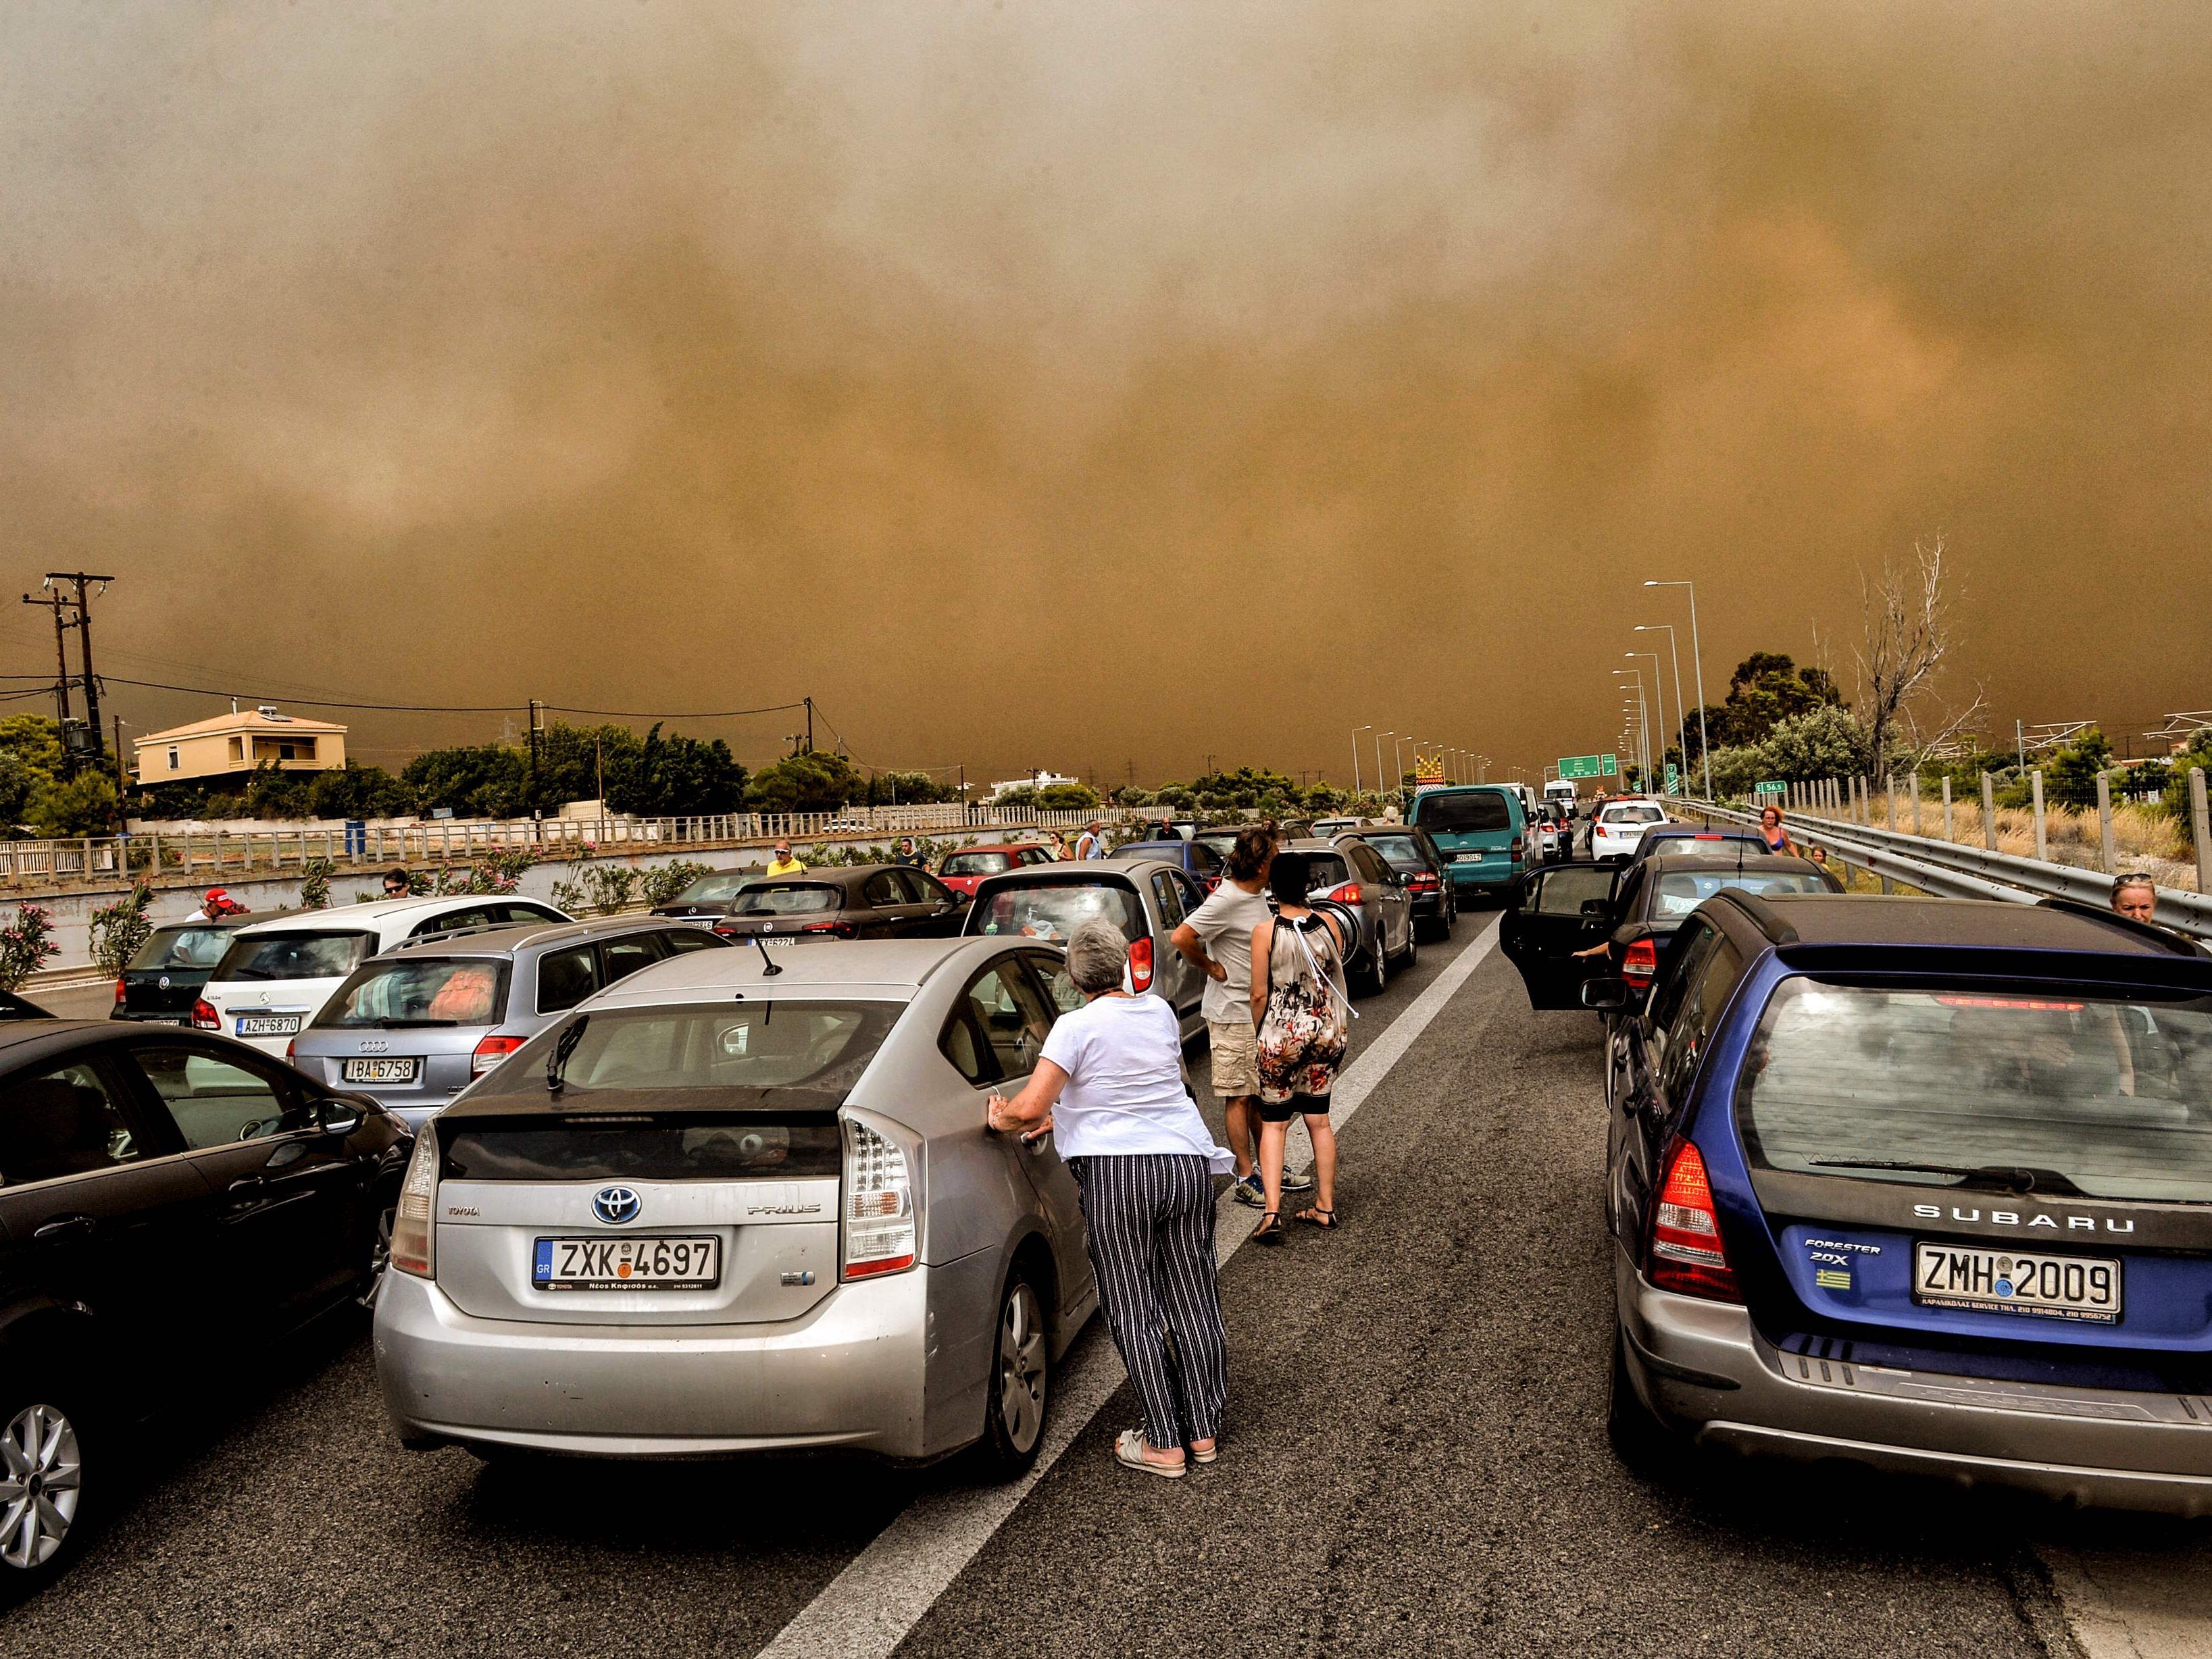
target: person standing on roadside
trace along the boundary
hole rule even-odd
[[[775,846],[773,857],[766,870],[766,874],[769,878],[805,873],[808,866],[801,860],[793,857],[788,840],[779,840]]]
[[[1280,1219],[1285,1153],[1290,1119],[1303,1116],[1313,1146],[1317,1190],[1314,1205],[1298,1213],[1297,1219],[1327,1231],[1338,1224],[1334,1200],[1337,1153],[1328,1099],[1347,1047],[1350,1004],[1343,977],[1344,942],[1334,921],[1306,905],[1311,868],[1307,854],[1291,852],[1276,854],[1267,878],[1275,903],[1274,916],[1255,928],[1252,942],[1251,1013],[1257,1034],[1264,1213],[1252,1237],[1262,1244],[1280,1244],[1285,1231]]]
[[[925,863],[916,851],[915,842],[911,837],[902,837],[897,843],[894,862],[900,865],[920,867]]]
[[[1781,808],[1770,805],[1760,811],[1759,836],[1768,852],[1778,855],[1794,856],[1798,853],[1784,824]]]
[[[2154,923],[2158,900],[2155,883],[2148,874],[2130,872],[2114,878],[2110,901],[2112,910],[2124,917],[2145,923]]]
[[[1048,1127],[1079,1191],[1102,1310],[1141,1406],[1144,1426],[1118,1435],[1114,1453],[1121,1466],[1166,1478],[1182,1478],[1188,1461],[1212,1463],[1227,1399],[1227,1351],[1217,1281],[1214,1175],[1228,1172],[1231,1156],[1212,1140],[1182,1080],[1179,1018],[1162,998],[1123,990],[1128,944],[1117,926],[1095,917],[1076,925],[1066,943],[1066,971],[1086,1001],[1053,1024],[1028,1084],[1012,1102],[994,1093],[985,1107],[988,1129],[1034,1139]]]
[[[1074,854],[1075,860],[1083,860],[1105,858],[1107,850],[1103,823],[1094,818],[1076,842]]]
[[[1276,835],[1272,824],[1242,830],[1231,845],[1222,884],[1171,933],[1171,944],[1206,976],[1201,1010],[1207,1024],[1212,1091],[1224,1099],[1228,1140],[1236,1166],[1232,1194],[1238,1202],[1261,1208],[1266,1202],[1257,1170],[1260,1082],[1251,993],[1253,933],[1272,915],[1265,896],[1268,870],[1275,855]],[[1304,1190],[1312,1182],[1290,1182],[1290,1190]]]

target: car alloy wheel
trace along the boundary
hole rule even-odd
[[[1000,1478],[1012,1478],[1026,1471],[1036,1457],[1048,1403],[1050,1382],[1048,1346],[1041,1298],[1032,1280],[1018,1267],[1010,1277],[1000,1303],[992,1367],[987,1420],[978,1451],[985,1465]]]
[[[63,1411],[46,1403],[33,1403],[15,1413],[0,1440],[0,1564],[22,1572],[44,1567],[63,1550],[76,1522],[82,1498],[80,1448],[76,1428]]]

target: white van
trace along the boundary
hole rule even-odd
[[[1553,779],[1544,784],[1544,799],[1548,802],[1558,802],[1565,805],[1571,813],[1576,810],[1579,799],[1577,784],[1572,779]]]
[[[191,1019],[194,1028],[229,1034],[278,1058],[359,963],[410,938],[459,928],[572,919],[544,902],[512,896],[457,895],[384,900],[291,915],[238,929],[201,993]]]

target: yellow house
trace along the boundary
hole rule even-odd
[[[332,770],[343,767],[345,726],[284,715],[265,704],[256,709],[234,712],[136,738],[137,781],[143,786],[247,773],[265,763],[286,770]]]

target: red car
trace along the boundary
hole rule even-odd
[[[1027,866],[1055,861],[1050,848],[1033,843],[969,846],[945,856],[936,872],[942,883],[972,899],[982,878]]]

